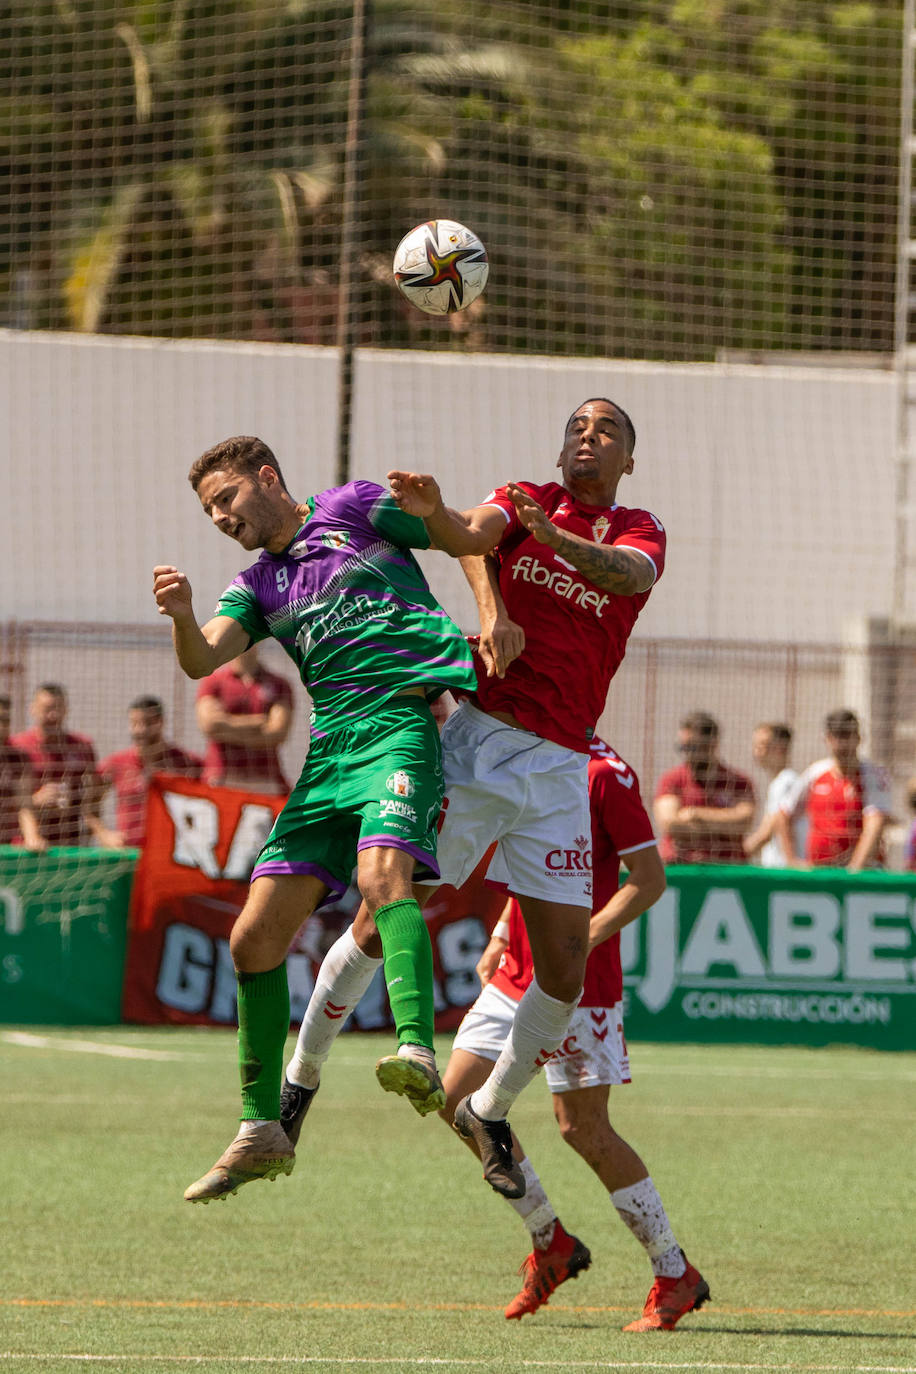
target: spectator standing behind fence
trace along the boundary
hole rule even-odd
[[[757,828],[745,837],[743,843],[745,855],[749,859],[759,855],[760,865],[770,868],[787,866],[788,859],[781,842],[778,825],[780,811],[798,778],[798,773],[789,764],[793,731],[786,723],[762,723],[754,728],[752,739],[752,755],[755,763],[767,773],[769,780],[762,818]],[[793,820],[794,846],[797,854],[804,854],[807,834],[807,819],[802,815]]]
[[[203,680],[199,686],[196,706],[198,725],[208,741],[204,762],[204,780],[211,785],[249,788],[272,794],[286,793],[290,790],[280,762],[278,750],[289,734],[293,707],[292,690],[287,679],[265,668],[259,661],[257,648],[253,646]]]
[[[908,782],[906,788],[907,805],[911,815],[904,842],[903,855],[904,870],[909,871],[916,871],[916,777],[911,777]]]
[[[743,837],[752,825],[755,809],[755,795],[753,785],[747,776],[725,765],[718,757],[719,728],[715,719],[705,711],[693,711],[680,721],[677,750],[684,756],[684,763],[662,775],[656,789],[654,809],[656,826],[660,833],[660,851],[665,863],[744,863]]]
[[[132,743],[130,748],[110,755],[99,764],[98,771],[100,799],[109,787],[114,786],[116,805],[114,830],[106,827],[96,815],[87,819],[95,844],[110,848],[141,847],[145,836],[147,799],[151,777],[158,772],[200,778],[203,766],[203,759],[164,739],[164,707],[158,698],[149,695],[136,698],[128,707],[128,727]]]
[[[814,866],[844,867],[853,872],[883,866],[882,837],[893,812],[890,785],[886,771],[858,754],[861,739],[858,719],[850,709],[838,709],[827,715],[824,727],[829,756],[810,765],[800,776],[780,810],[779,827],[782,843],[789,863],[796,866],[805,861]],[[791,822],[801,814],[808,818],[807,846],[803,855],[796,850]]]
[[[41,836],[32,801],[34,778],[29,757],[25,751],[11,743],[9,737],[12,713],[12,702],[9,696],[0,694],[0,844],[23,844],[27,849],[40,850],[47,848],[47,843]]]
[[[64,729],[69,704],[64,688],[57,683],[44,683],[36,690],[30,709],[34,727],[11,738],[10,743],[27,754],[33,771],[35,788],[31,797],[40,833],[49,846],[73,846],[85,843],[88,829],[87,818],[94,815],[97,795],[96,760],[94,747],[87,737]]]

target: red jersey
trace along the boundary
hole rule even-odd
[[[197,698],[214,697],[229,715],[266,714],[275,703],[292,706],[292,690],[286,678],[261,667],[253,681],[247,681],[237,675],[227,663],[203,680],[198,689]],[[204,759],[204,781],[219,786],[227,772],[247,775],[256,789],[258,782],[275,783],[284,791],[290,790],[283,774],[276,746],[257,746],[209,740]]]
[[[870,811],[878,811],[890,816],[893,809],[890,784],[886,771],[867,760],[860,760],[857,771],[849,777],[839,772],[833,759],[827,758],[810,765],[799,777],[781,809],[790,816],[804,812],[808,819],[806,857],[812,864],[820,866],[843,866],[848,863],[862,832],[863,816]],[[884,862],[880,850],[874,862]]]
[[[591,866],[593,882],[592,913],[601,910],[613,896],[619,885],[619,858],[655,844],[652,825],[641,799],[638,777],[623,759],[601,740],[596,739],[590,748],[589,787],[592,835],[592,849],[585,862]],[[611,1007],[622,999],[622,986],[619,932],[597,946],[588,957],[583,995],[579,1005],[585,1007]],[[509,943],[491,980],[494,986],[517,1001],[521,998],[533,978],[533,961],[521,910],[514,898],[511,903]]]
[[[53,846],[80,845],[84,840],[82,817],[83,808],[91,798],[96,782],[94,749],[89,739],[78,734],[65,732],[52,743],[44,742],[36,727],[11,737],[10,743],[26,753],[31,764],[36,791],[48,783],[60,784],[61,800],[41,805],[34,803],[40,834]]]
[[[702,781],[696,778],[688,764],[683,764],[665,773],[660,779],[655,793],[656,799],[664,795],[675,795],[682,807],[726,808],[746,800],[755,802],[754,786],[747,776],[718,762],[715,769]],[[746,862],[741,835],[710,831],[696,839],[682,840],[665,837],[659,845],[665,863],[705,864],[710,863],[742,864]]]
[[[496,549],[500,588],[509,616],[525,630],[526,650],[510,665],[504,678],[488,678],[479,662],[476,700],[483,711],[509,711],[525,729],[581,753],[587,753],[598,717],[604,709],[610,682],[624,657],[629,635],[650,591],[627,596],[600,590],[546,544],[538,542],[524,527],[504,486],[488,496],[483,504],[498,506],[507,516],[507,526]],[[650,558],[658,580],[664,568],[666,536],[661,523],[648,511],[614,505],[606,508],[580,504],[562,485],[519,483],[559,528],[601,545],[635,549]]]
[[[0,844],[12,844],[21,841],[18,817],[20,799],[24,790],[29,796],[36,789],[28,753],[7,741],[0,744]]]
[[[147,796],[152,772],[176,774],[197,779],[202,775],[203,759],[166,742],[162,747],[161,757],[155,768],[147,774],[139,750],[135,747],[110,755],[99,764],[98,773],[104,782],[114,786],[116,797],[116,826],[127,846],[138,847],[143,844],[145,833]]]

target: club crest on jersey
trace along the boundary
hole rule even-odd
[[[596,543],[602,542],[610,527],[610,522],[607,517],[602,515],[596,518],[593,523],[593,538]]]
[[[346,546],[350,541],[350,535],[348,531],[338,530],[329,530],[321,533],[320,538],[320,542],[327,547],[334,548],[341,548]]]
[[[404,770],[395,770],[386,780],[386,786],[396,797],[409,797],[413,795],[416,789],[412,778]]]

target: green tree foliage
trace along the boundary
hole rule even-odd
[[[501,4],[374,1],[360,166],[355,309],[359,343],[708,359],[723,349],[888,349],[891,338],[902,0],[501,0]],[[8,70],[0,105],[0,160],[11,195],[0,251],[6,322],[19,326],[333,343],[336,330],[352,5],[306,0],[16,0],[4,10]],[[412,224],[438,215],[461,219],[481,232],[491,253],[491,284],[482,303],[448,322],[430,321],[400,300],[389,275],[392,248]]]

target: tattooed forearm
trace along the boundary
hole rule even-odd
[[[647,559],[632,550],[594,544],[555,527],[557,539],[550,541],[557,554],[570,563],[596,586],[604,590],[626,595],[632,595],[645,590],[652,584],[652,571]]]

